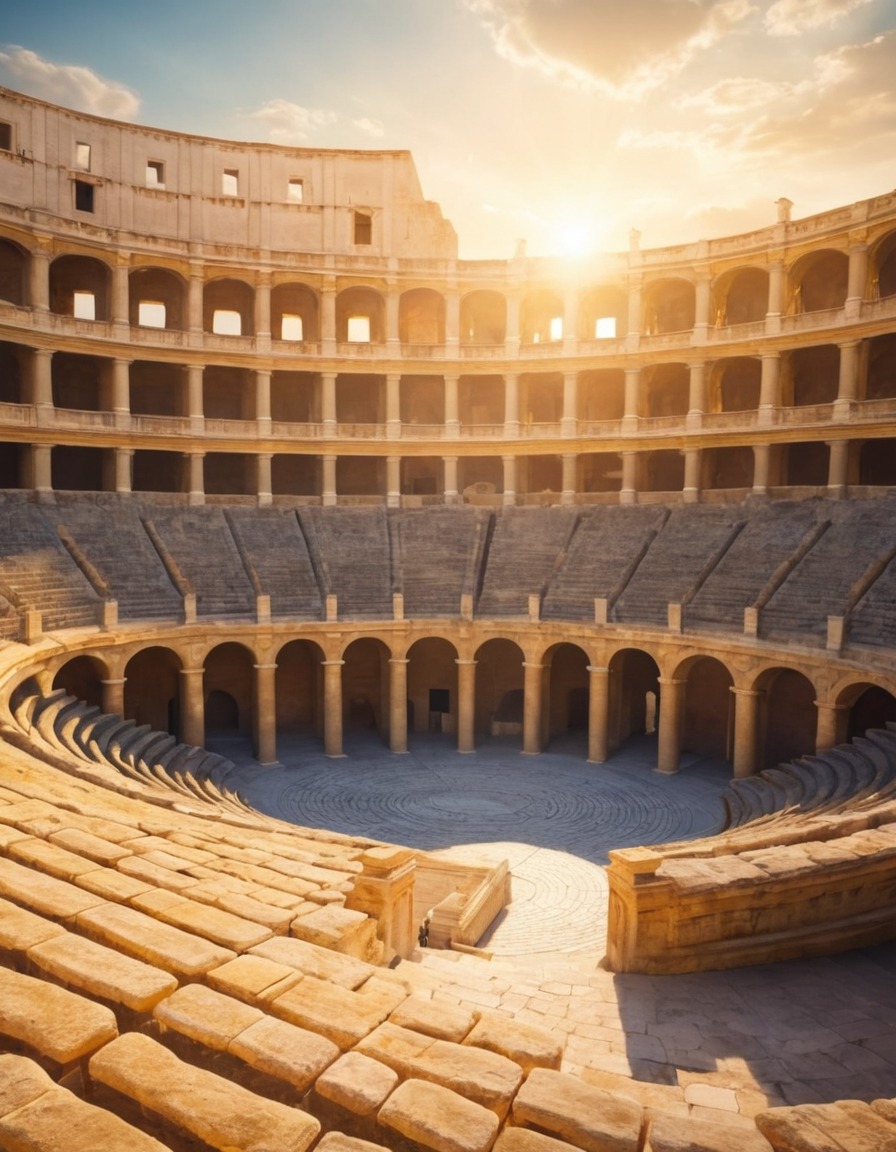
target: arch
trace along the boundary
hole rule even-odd
[[[620,420],[624,416],[625,394],[625,374],[622,368],[588,370],[580,373],[577,382],[577,416],[580,421],[595,422],[610,420]]]
[[[141,326],[158,327],[171,330],[184,330],[186,326],[186,310],[187,286],[182,276],[168,269],[156,267],[133,268],[128,278],[129,296],[129,322],[132,327]],[[152,316],[148,316],[145,309],[141,310],[141,305],[158,304],[165,310],[161,315],[156,309]],[[163,323],[151,323],[153,319],[162,319]]]
[[[208,282],[204,285],[203,296],[203,330],[207,333],[216,333],[215,319],[216,313],[231,313],[239,316],[239,331],[229,331],[220,334],[247,336],[254,336],[254,290],[250,284],[235,278],[222,277]]]
[[[760,769],[772,767],[806,755],[813,755],[816,749],[817,715],[815,703],[817,695],[814,685],[802,672],[786,667],[772,667],[762,672],[756,681],[755,687],[764,694],[760,723],[758,762]]]
[[[6,238],[0,238],[0,299],[17,306],[24,306],[27,302],[27,293],[28,257],[24,249]]]
[[[637,648],[624,648],[615,652],[609,662],[608,751],[616,751],[631,737],[655,734],[659,711],[659,668],[655,660],[649,653]]]
[[[523,651],[514,641],[503,638],[494,638],[484,642],[473,655],[477,662],[476,677],[474,728],[479,737],[511,737],[521,745],[523,729],[524,688]]]
[[[743,490],[752,488],[754,475],[755,455],[752,447],[746,445],[703,449],[701,453],[701,473],[700,488],[708,490]]]
[[[796,262],[790,270],[789,278],[790,288],[790,305],[788,311],[792,313],[803,313],[842,308],[845,304],[848,287],[848,258],[845,253],[830,249],[821,249],[809,253]]]
[[[840,352],[836,345],[816,345],[810,347],[794,349],[785,356],[782,384],[782,404],[797,407],[833,403],[838,397]]]
[[[505,297],[498,292],[489,290],[477,290],[466,295],[460,300],[460,346],[485,345],[502,345],[506,338],[507,312],[507,303]]]
[[[445,341],[445,319],[446,311],[444,295],[431,288],[417,288],[402,293],[399,299],[399,338],[402,345],[441,346]]]
[[[124,718],[134,720],[137,725],[147,724],[155,730],[168,732],[181,739],[180,673],[184,663],[173,649],[160,646],[151,646],[138,651],[127,663],[124,670]]]
[[[180,416],[187,415],[188,402],[183,366],[162,361],[136,360],[130,365],[129,380],[130,410],[132,415],[147,415]]]
[[[869,286],[869,295],[871,299],[884,299],[896,294],[896,231],[889,231],[880,238],[869,254],[868,266]]]
[[[362,637],[351,642],[342,655],[344,662],[342,682],[343,686],[343,727],[345,732],[377,732],[385,741],[389,733],[389,680],[388,661],[391,654],[388,648],[381,640],[371,637]]]
[[[562,297],[556,292],[547,288],[528,293],[521,302],[520,315],[520,335],[522,343],[528,344],[556,342],[562,339],[564,310]]]
[[[579,645],[563,641],[547,649],[542,660],[548,669],[545,684],[546,699],[542,711],[542,747],[547,747],[550,742],[567,736],[574,738],[580,752],[587,755],[590,677],[588,672],[589,656]]]
[[[578,313],[578,337],[583,340],[602,339],[623,339],[628,333],[628,294],[622,287],[615,285],[603,285],[587,289],[580,298]]]
[[[838,706],[847,710],[842,735],[844,740],[851,741],[857,737],[862,737],[869,729],[884,729],[889,724],[896,723],[896,695],[879,685],[865,682],[856,682],[844,690],[837,699]],[[839,733],[837,742],[841,742]]]
[[[408,734],[419,733],[443,734],[451,739],[457,733],[459,703],[458,694],[457,647],[450,641],[442,637],[426,637],[413,643],[406,654],[409,661],[407,674],[408,696]]]
[[[31,376],[30,368],[32,356],[31,351],[20,345],[0,340],[0,403],[23,404],[28,402],[28,389],[27,384]]]
[[[458,389],[458,406],[460,423],[465,428],[479,425],[500,424],[504,422],[505,406],[505,385],[503,377],[499,375],[471,376],[464,375],[459,378]]]
[[[96,258],[77,255],[61,255],[51,262],[49,272],[49,288],[50,310],[60,315],[74,316],[81,310],[76,304],[76,295],[82,300],[86,297],[93,297],[93,316],[83,314],[83,318],[104,321],[109,319],[111,271],[107,264]]]
[[[310,286],[302,283],[289,282],[276,284],[271,290],[271,330],[273,340],[284,340],[306,343],[319,341],[320,335],[320,307],[318,295]]]
[[[690,373],[687,365],[682,363],[665,363],[646,367],[642,372],[640,385],[642,409],[640,415],[647,417],[666,416],[685,416],[689,408]]]
[[[276,725],[278,733],[300,733],[322,739],[324,727],[323,673],[322,662],[326,657],[316,641],[306,639],[294,639],[284,644],[276,654],[275,690],[276,696]]]
[[[896,396],[896,333],[889,333],[872,337],[868,342],[868,359],[864,400],[892,399]]]
[[[643,332],[648,336],[690,331],[694,327],[696,311],[696,297],[694,285],[690,281],[680,278],[670,278],[652,282],[645,286],[643,297]]]
[[[723,358],[713,366],[710,381],[710,411],[719,412],[757,411],[760,399],[761,362],[757,357],[749,356]]]
[[[768,310],[769,274],[764,268],[740,268],[721,276],[713,285],[711,300],[711,313],[713,321],[717,326],[729,326],[763,321]]]
[[[204,662],[204,676],[205,724],[207,741],[216,738],[239,736],[246,738],[251,734],[254,696],[253,653],[239,642],[227,641],[209,650]]]
[[[385,301],[381,293],[371,287],[355,286],[341,290],[336,297],[336,337],[339,342],[380,344],[386,341],[386,318]],[[366,339],[362,330],[349,322],[364,317],[368,321]]]
[[[681,666],[676,675],[686,679],[681,751],[731,761],[733,749],[734,714],[734,698],[730,689],[735,685],[732,674],[721,660],[708,656],[694,656]]]
[[[53,677],[52,690],[63,689],[66,693],[90,705],[103,708],[103,692],[102,681],[108,677],[107,665],[99,657],[91,655],[79,655],[68,660],[60,666]]]
[[[685,459],[683,453],[676,449],[661,449],[639,454],[643,469],[645,491],[653,493],[665,492],[678,493],[683,490],[684,482]]]
[[[97,356],[65,352],[58,352],[53,355],[51,369],[53,403],[56,408],[96,412],[111,409],[110,396],[111,361]]]
[[[539,424],[559,424],[563,411],[563,393],[564,389],[562,373],[542,373],[522,373],[519,382],[519,408],[520,420],[524,425]]]

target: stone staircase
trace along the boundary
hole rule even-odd
[[[339,619],[374,618],[387,619],[392,618],[393,564],[386,510],[382,508],[312,508],[300,508],[298,515],[308,546],[310,556],[325,594],[333,592],[337,597]]]
[[[469,507],[446,507],[421,510],[404,510],[392,513],[398,547],[398,569],[401,574],[405,617],[459,617],[462,594],[472,593],[476,574],[475,567],[485,530],[487,517],[480,510]]]
[[[257,575],[263,592],[271,597],[271,618],[320,619],[322,614],[321,595],[308,553],[308,548],[294,510],[269,508],[249,509],[234,507],[226,513],[233,534]]]
[[[576,508],[554,506],[547,508],[505,508],[495,513],[494,528],[488,551],[483,581],[476,608],[477,615],[486,617],[527,616],[529,611],[529,596],[537,596],[540,604],[559,561],[564,554],[575,528],[579,512]]]

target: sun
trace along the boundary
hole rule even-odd
[[[570,214],[556,221],[552,227],[552,248],[557,255],[570,259],[583,259],[595,253],[599,238],[599,229],[595,220],[585,215],[574,215]]]

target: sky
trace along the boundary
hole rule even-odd
[[[169,130],[311,148],[406,149],[412,151],[426,199],[436,200],[458,233],[460,256],[469,259],[508,259],[523,238],[530,256],[626,250],[632,228],[645,248],[734,234],[774,223],[778,198],[791,199],[795,219],[896,189],[896,0],[279,0],[0,0],[0,84],[71,108]]]

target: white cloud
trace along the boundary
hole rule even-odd
[[[385,131],[384,126],[380,120],[367,117],[352,121],[353,125],[364,134],[373,138],[379,138],[383,136]]]
[[[550,78],[589,90],[601,91],[616,98],[636,99],[685,69],[691,61],[721,41],[755,9],[750,0],[641,0],[620,5],[614,0],[464,0],[468,8],[481,19],[493,37],[498,54],[516,64],[538,70]]]
[[[768,10],[765,17],[765,27],[770,34],[782,36],[797,35],[803,32],[833,24],[854,10],[871,2],[871,0],[777,0]]]
[[[281,144],[298,144],[308,140],[317,130],[332,125],[338,118],[335,112],[307,108],[281,98],[277,98],[269,101],[260,108],[248,114],[249,119],[263,126],[267,131],[269,139],[273,142]]]
[[[674,106],[681,109],[696,108],[712,116],[728,116],[739,115],[789,99],[805,92],[812,82],[771,81],[749,77],[730,77],[722,80],[699,92],[684,96],[674,102]]]
[[[44,59],[31,50],[17,46],[7,46],[6,51],[0,51],[0,82],[9,87],[66,107],[105,117],[123,120],[133,119],[138,113],[140,102],[136,94],[122,84],[106,80],[87,67],[72,65],[60,65]]]

